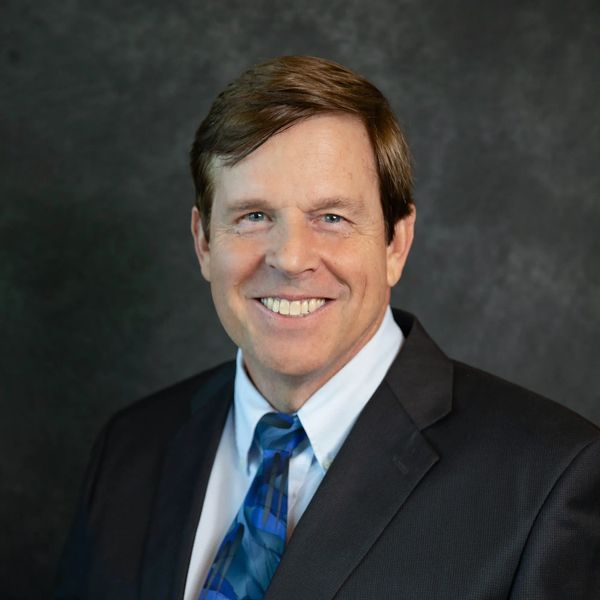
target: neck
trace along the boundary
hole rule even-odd
[[[280,374],[268,374],[256,369],[250,369],[245,365],[250,378],[257,389],[277,411],[289,414],[296,413],[306,402],[330,377],[319,378],[296,376],[287,376]]]

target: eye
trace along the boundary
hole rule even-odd
[[[265,213],[264,213],[260,211],[254,211],[247,214],[243,217],[246,220],[253,222],[258,222],[263,221],[266,217]]]
[[[340,215],[329,213],[322,216],[323,219],[326,223],[333,224],[342,222],[343,218]]]

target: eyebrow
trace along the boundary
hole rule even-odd
[[[262,211],[268,209],[271,205],[266,201],[258,198],[254,199],[250,199],[234,200],[226,206],[226,213],[233,213],[249,211]]]
[[[363,207],[363,202],[359,199],[352,199],[344,197],[339,197],[327,197],[318,199],[308,204],[307,208],[308,212],[312,212],[324,210],[338,209],[342,208],[351,210],[354,212],[361,212]],[[226,211],[230,213],[249,211],[265,211],[273,208],[273,203],[260,198],[250,198],[246,199],[234,200],[227,206]]]
[[[365,210],[365,203],[363,199],[358,197],[354,198],[342,197],[326,197],[317,200],[309,206],[309,212],[328,211],[333,211],[341,209],[345,210],[350,215],[355,216],[364,214]]]
[[[313,210],[320,210],[340,208],[352,208],[356,206],[357,202],[345,197],[328,197],[317,200],[314,204]]]

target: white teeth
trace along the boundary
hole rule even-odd
[[[273,312],[292,317],[300,317],[305,316],[315,311],[325,304],[326,300],[314,298],[302,300],[296,300],[290,301],[286,299],[273,297],[261,298],[261,303],[267,308]]]
[[[281,299],[280,301],[279,308],[279,314],[285,315],[289,315],[290,311],[290,305],[289,301],[285,299]]]

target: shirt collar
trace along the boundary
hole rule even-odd
[[[359,352],[341,369],[307,400],[297,413],[309,440],[317,461],[324,471],[328,469],[363,408],[378,387],[401,347],[404,338],[388,306],[383,321],[375,334]],[[234,427],[236,448],[240,464],[247,469],[256,425],[263,415],[274,410],[253,384],[244,367],[242,350],[238,349],[237,357],[234,396]]]

